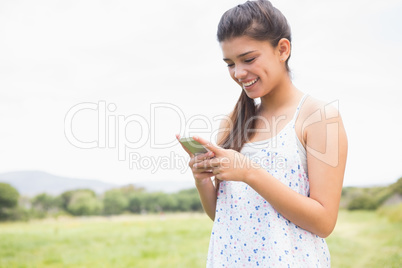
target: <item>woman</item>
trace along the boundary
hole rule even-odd
[[[234,81],[242,87],[242,93],[229,119],[222,121],[218,137],[218,147],[199,137],[193,137],[208,149],[208,153],[194,156],[187,150],[191,158],[189,165],[192,169],[199,195],[205,211],[214,222],[210,243],[207,267],[271,266],[290,267],[330,267],[330,255],[324,239],[331,233],[336,223],[347,155],[347,138],[340,115],[335,108],[304,94],[291,83],[288,63],[291,53],[291,31],[285,17],[268,0],[246,2],[227,11],[220,20],[217,35],[228,70]],[[210,180],[215,175],[215,186]],[[256,104],[255,98],[260,98],[260,104]]]

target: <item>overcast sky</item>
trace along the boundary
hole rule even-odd
[[[190,1],[186,0],[124,1],[9,1],[0,1],[0,172],[24,170],[39,170],[62,176],[95,179],[117,183],[134,183],[146,180],[192,180],[191,172],[186,169],[187,161],[186,155],[174,140],[175,133],[197,134],[210,139],[220,123],[217,116],[227,114],[232,109],[240,93],[240,89],[229,77],[216,37],[216,26],[223,12],[244,1]],[[384,0],[329,1],[285,0],[271,2],[283,12],[292,28],[292,56],[290,62],[294,84],[301,90],[317,98],[330,102],[337,101],[345,124],[349,141],[349,152],[344,186],[392,183],[402,176],[401,76],[402,72],[402,1]]]

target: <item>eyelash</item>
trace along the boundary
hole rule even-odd
[[[252,58],[244,61],[247,63],[250,63],[256,59],[254,58]]]
[[[250,63],[254,61],[256,58],[255,57],[250,59],[245,60],[246,63]],[[235,65],[233,64],[228,64],[227,67],[232,67]]]

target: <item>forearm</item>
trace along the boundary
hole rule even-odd
[[[301,195],[282,183],[265,170],[261,168],[257,169],[251,169],[248,173],[245,182],[249,185],[266,200],[282,215],[287,219],[304,229],[309,231],[321,237],[326,237],[331,233],[335,225],[336,219],[324,206],[317,201],[309,197]]]
[[[198,182],[196,180],[196,187],[198,191],[201,202],[205,212],[213,221],[215,217],[216,205],[217,196],[216,194],[216,190],[210,178],[208,178]]]

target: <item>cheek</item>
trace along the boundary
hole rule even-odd
[[[229,73],[232,79],[236,81],[236,79],[234,75],[235,75],[234,70],[229,70]]]
[[[240,85],[240,84],[235,76],[235,72],[231,70],[229,70],[229,73],[231,77],[236,83]]]

